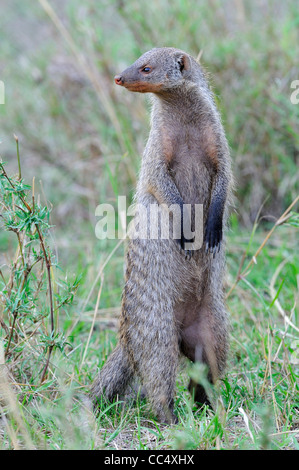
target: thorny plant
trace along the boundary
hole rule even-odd
[[[13,260],[6,259],[0,267],[0,329],[5,352],[6,363],[14,363],[14,375],[16,375],[18,367],[24,369],[28,361],[24,358],[29,354],[34,357],[30,359],[31,367],[33,359],[40,363],[39,372],[39,377],[29,377],[30,382],[38,380],[42,383],[47,376],[52,355],[55,349],[63,351],[67,343],[65,337],[59,331],[59,311],[72,301],[79,283],[78,277],[71,284],[55,278],[55,268],[58,268],[55,256],[50,247],[48,241],[51,227],[49,223],[50,209],[40,203],[40,196],[36,201],[34,179],[31,187],[24,183],[21,174],[21,168],[18,138],[15,136],[17,146],[18,176],[8,176],[4,164],[0,162],[0,228],[15,235],[16,250]],[[45,304],[45,291],[47,300]]]

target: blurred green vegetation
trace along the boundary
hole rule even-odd
[[[278,217],[298,193],[299,123],[299,106],[291,103],[291,81],[298,79],[299,33],[299,13],[296,1],[217,1],[189,2],[164,0],[149,2],[112,0],[99,2],[74,0],[49,2],[71,40],[71,45],[42,7],[42,2],[20,2],[14,0],[3,4],[0,25],[2,33],[0,75],[6,86],[6,105],[1,107],[1,153],[6,159],[14,154],[13,131],[20,137],[29,178],[33,172],[42,182],[45,193],[55,208],[56,237],[65,234],[66,222],[73,234],[73,242],[86,239],[87,224],[93,226],[94,208],[99,202],[115,199],[115,180],[118,194],[132,194],[140,159],[148,131],[148,111],[145,98],[114,87],[113,76],[135,60],[143,52],[153,47],[167,45],[182,48],[196,57],[201,53],[201,63],[211,75],[211,84],[215,92],[231,148],[237,192],[236,205],[239,222],[249,228],[263,204],[262,215]]]

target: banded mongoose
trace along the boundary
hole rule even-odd
[[[166,423],[176,422],[174,411],[174,400],[176,375],[180,351],[192,361],[200,361],[207,364],[209,369],[208,378],[212,383],[222,374],[226,361],[228,346],[228,319],[224,304],[223,285],[224,263],[224,241],[223,234],[227,221],[232,179],[229,149],[219,114],[202,69],[195,59],[188,54],[174,48],[164,47],[150,50],[115,78],[115,83],[133,92],[152,93],[151,129],[143,156],[136,194],[136,202],[148,208],[153,204],[168,208],[174,204],[182,208],[184,204],[203,204],[204,243],[200,249],[184,251],[186,239],[183,233],[179,238],[161,239],[131,238],[127,245],[125,286],[123,293],[118,344],[99,373],[92,386],[92,396],[95,403],[103,397],[109,400],[123,395],[134,376],[138,377],[142,384],[153,411],[160,421]],[[208,403],[208,398],[203,387],[190,381],[190,387],[198,403]]]

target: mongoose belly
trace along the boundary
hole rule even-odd
[[[150,325],[154,327],[156,320],[152,312],[157,311],[160,325],[170,320],[175,322],[178,332],[178,342],[180,335],[180,329],[190,324],[198,313],[195,306],[199,306],[204,293],[204,279],[206,282],[209,271],[210,261],[206,256],[202,247],[193,254],[192,258],[187,260],[184,251],[178,249],[176,240],[159,238],[155,239],[135,239],[132,233],[132,238],[129,242],[126,263],[126,281],[123,295],[122,316],[122,323],[121,332],[133,328],[135,333],[139,328],[151,330]],[[188,203],[208,204],[204,198],[204,190],[200,185],[200,181],[195,180],[196,188],[198,189],[196,198],[191,190],[189,201],[186,193],[186,199]],[[148,209],[153,205],[157,205],[157,200],[151,195],[147,193],[140,194],[137,202]],[[152,311],[151,315],[145,316],[144,311]],[[150,226],[149,216],[147,220]]]
[[[198,162],[195,166],[192,161],[183,166],[181,162],[174,167],[173,172],[173,177],[176,185],[181,194],[185,204],[203,204],[203,210],[204,220],[206,219],[208,208],[210,204],[212,188],[212,181],[211,170],[207,168],[203,162]]]

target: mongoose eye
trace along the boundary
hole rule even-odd
[[[145,73],[147,73],[151,72],[151,68],[149,67],[144,67],[141,71]]]

